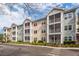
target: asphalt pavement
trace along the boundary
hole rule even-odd
[[[13,45],[7,45],[1,44],[0,47],[0,56],[79,56],[79,49],[65,49],[53,48],[47,47],[43,47],[39,46],[41,47],[37,46],[28,46],[27,44],[27,46]]]

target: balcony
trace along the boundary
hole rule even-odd
[[[25,29],[30,28],[30,23],[25,23]]]
[[[25,30],[25,34],[30,34],[30,29],[26,29],[28,30]]]
[[[31,34],[29,33],[25,33],[26,36]]]
[[[55,22],[60,22],[61,20],[61,18],[55,18]]]
[[[55,29],[55,33],[60,32],[61,32],[60,27],[59,29]]]
[[[12,37],[16,37],[16,35],[12,35]]]
[[[62,31],[59,29],[52,29],[54,30],[50,29],[49,32],[50,33],[58,33]]]
[[[49,22],[50,23],[54,23],[54,19],[50,19]]]
[[[54,33],[56,31],[52,30],[49,30],[49,33]]]
[[[30,29],[30,26],[25,26],[25,29]]]
[[[49,32],[52,33],[56,33],[54,32],[58,33],[56,32],[61,32],[61,23],[56,23],[58,24],[53,24],[49,26]]]

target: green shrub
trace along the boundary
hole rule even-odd
[[[7,43],[11,42],[11,40],[7,40]]]
[[[37,45],[42,45],[46,46],[47,43],[44,41],[41,40],[37,41],[38,40],[34,41],[30,44]]]
[[[38,40],[34,40],[34,42],[33,40],[31,44],[36,45],[37,41]]]
[[[64,47],[69,47],[69,45],[67,44],[65,44]]]
[[[62,46],[64,47],[79,47],[79,44],[66,44],[64,45]]]
[[[19,40],[16,42],[24,42],[20,40]]]
[[[53,44],[52,43],[48,43],[45,45],[49,46],[53,46]]]
[[[2,41],[2,43],[7,43],[4,41]]]
[[[64,44],[75,44],[77,42],[73,41],[64,41]]]
[[[44,43],[44,41],[43,40],[39,40],[38,43]]]

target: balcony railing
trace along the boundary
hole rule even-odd
[[[52,30],[49,30],[49,33],[54,33],[56,31]]]
[[[61,30],[60,29],[56,29],[55,32],[61,32]]]
[[[50,23],[54,23],[54,19],[50,19],[49,22]]]
[[[55,22],[60,22],[61,20],[61,18],[55,18]]]
[[[31,27],[29,26],[25,26],[25,29],[29,29]]]
[[[54,18],[56,19],[51,19],[50,18],[49,23],[60,22],[61,20],[61,18]]]
[[[61,30],[60,29],[56,29],[54,30],[49,30],[49,33],[54,33],[61,32]]]

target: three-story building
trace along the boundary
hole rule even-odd
[[[79,43],[79,8],[77,7],[78,8],[74,8],[67,10],[66,10],[62,8],[54,8],[50,11],[46,17],[38,20],[33,21],[33,20],[27,18],[23,23],[24,24],[20,25],[12,24],[11,29],[10,29],[12,34],[11,35],[12,40],[19,41],[17,40],[22,40],[24,42],[31,42],[35,40],[38,40],[36,41],[40,40],[47,41],[45,42],[50,43],[63,44],[64,41],[77,41],[75,42]],[[7,33],[7,29],[6,31],[7,28],[5,28],[4,32]]]

